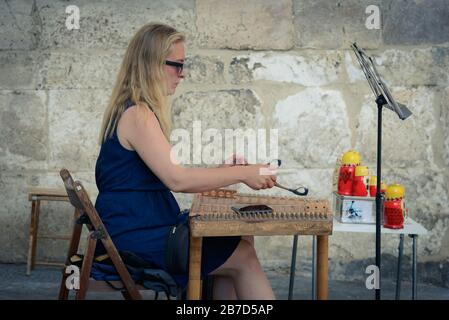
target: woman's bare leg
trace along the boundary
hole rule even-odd
[[[232,278],[230,276],[214,275],[213,288],[213,299],[216,300],[236,300],[238,299],[235,291],[234,282]]]
[[[246,236],[242,236],[241,238],[246,241],[249,242],[254,248],[254,236],[249,236],[250,235]]]
[[[252,299],[257,300],[273,300],[275,297],[270,284],[262,268],[258,259],[254,248],[249,241],[242,239],[234,252],[228,260],[221,266],[211,273],[213,275],[217,275],[228,276],[232,278],[235,288],[236,295],[239,299],[248,300]]]
[[[214,275],[213,294],[213,300],[237,300],[238,298],[235,291],[234,281],[233,281],[232,277],[228,276]],[[248,242],[254,247],[254,236],[242,236],[242,239]]]

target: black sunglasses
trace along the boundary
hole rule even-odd
[[[177,62],[173,61],[166,60],[165,63],[167,65],[175,67],[178,69],[178,74],[181,74],[183,70],[184,64],[184,63]]]

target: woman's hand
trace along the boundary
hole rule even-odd
[[[249,165],[244,168],[245,172],[245,176],[242,182],[249,186],[251,189],[257,190],[271,188],[275,185],[276,180],[275,169],[274,169],[268,165]]]

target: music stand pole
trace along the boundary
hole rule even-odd
[[[383,205],[383,197],[381,191],[381,169],[382,125],[382,110],[384,106],[396,113],[402,121],[412,115],[411,111],[406,106],[396,102],[384,82],[379,76],[372,58],[367,56],[362,49],[359,48],[355,42],[351,46],[354,51],[362,69],[375,96],[378,109],[378,125],[377,148],[377,180],[376,203],[376,263],[378,274],[377,284],[375,292],[375,296],[376,300],[380,300],[381,296],[381,229],[381,223],[383,212],[382,203]]]
[[[378,286],[375,290],[375,299],[380,301],[381,297],[381,232],[381,214],[383,214],[382,205],[381,180],[381,168],[382,132],[382,112],[383,106],[386,102],[383,95],[379,95],[376,100],[378,111],[378,118],[377,125],[378,123],[377,138],[377,180],[376,203],[376,249],[375,247],[376,255],[376,265],[378,269]]]

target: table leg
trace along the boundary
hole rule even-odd
[[[295,274],[296,265],[297,247],[298,239],[298,235],[294,235],[293,243],[292,256],[291,261],[290,278],[289,287],[288,300],[292,300],[293,291]]]
[[[37,241],[39,225],[40,205],[40,200],[37,200],[36,208],[35,221],[34,237],[33,250],[31,265],[31,266],[32,271],[35,267],[36,263],[36,261]]]
[[[25,274],[30,275],[31,271],[35,265],[35,256],[37,236],[38,222],[38,214],[40,206],[40,200],[33,200],[32,203],[30,222],[29,235],[29,247],[27,259],[27,270]]]
[[[188,285],[187,300],[200,300],[201,296],[201,266],[202,244],[202,237],[190,237],[190,241],[189,274]]]
[[[415,234],[413,234],[409,236],[412,238],[413,242],[413,247],[412,266],[412,300],[416,300],[417,298],[417,237],[419,237]]]
[[[30,217],[29,236],[29,243],[27,259],[27,270],[25,274],[30,275],[31,271],[31,264],[33,251],[32,249],[33,247],[34,237],[35,219],[36,201],[33,200],[31,204],[32,205]]]
[[[327,300],[328,296],[328,235],[318,235],[317,238],[317,296],[318,300]]]
[[[316,250],[317,243],[316,245],[317,239],[315,235],[313,236],[312,253],[312,300],[316,300],[316,254],[317,248]]]
[[[398,249],[398,261],[397,268],[396,295],[395,299],[398,300],[400,300],[401,287],[401,276],[402,262],[403,252],[404,238],[404,234],[400,234],[400,239]]]

